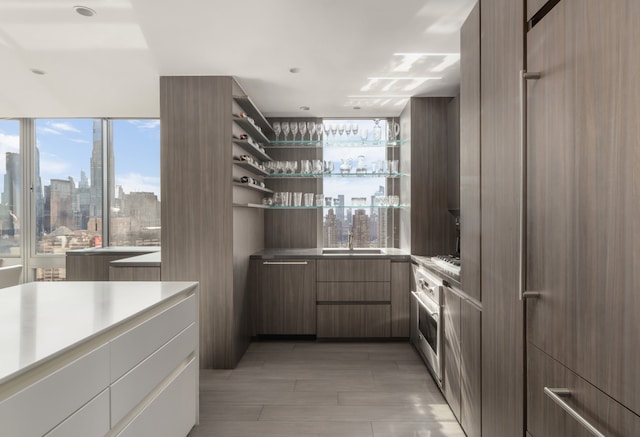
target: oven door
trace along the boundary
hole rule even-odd
[[[414,331],[412,336],[414,344],[425,360],[433,374],[439,384],[441,384],[441,374],[440,357],[442,329],[440,321],[440,309],[436,302],[432,300],[423,293],[412,292],[413,305],[416,323],[414,325]]]

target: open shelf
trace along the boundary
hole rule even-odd
[[[266,205],[253,203],[233,203],[233,206],[236,207],[252,208],[263,209],[269,209],[270,207]]]
[[[354,148],[359,147],[397,147],[401,144],[409,142],[407,141],[409,140],[381,141],[369,140],[363,141],[358,139],[346,140],[334,140],[298,140],[276,141],[271,141],[268,145],[269,148],[310,148],[314,147],[318,148],[327,147],[350,147]]]
[[[250,136],[257,142],[267,144],[269,143],[269,140],[263,132],[259,130],[257,126],[251,123],[248,119],[239,117],[233,116],[233,121],[238,125],[245,130],[246,133]]]
[[[272,209],[276,210],[287,209],[302,209],[306,210],[313,209],[372,209],[408,209],[408,206],[379,206],[375,205],[357,206],[348,205],[340,206],[324,206],[320,207],[316,206],[275,206],[265,206],[266,209]]]
[[[264,176],[268,176],[269,174],[268,172],[248,161],[238,160],[233,160],[233,163],[238,166],[245,169],[250,171],[256,174]]]
[[[331,177],[340,178],[398,178],[407,175],[402,173],[391,173],[393,174],[385,173],[332,173],[312,174],[290,173],[285,174],[279,173],[273,173],[266,176],[268,178],[327,178]]]
[[[256,105],[253,102],[248,96],[233,96],[233,98],[238,105],[247,113],[249,117],[253,118],[256,123],[261,127],[266,136],[274,133],[272,127],[262,113],[258,110]]]
[[[245,140],[233,139],[233,143],[239,146],[249,153],[262,160],[267,161],[272,161],[272,158],[253,144]]]
[[[234,182],[233,185],[236,186],[240,187],[254,190],[266,193],[272,194],[275,192],[274,191],[267,188],[264,188],[254,184],[246,183]]]

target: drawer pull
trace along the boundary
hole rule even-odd
[[[306,261],[295,261],[297,262],[289,261],[279,261],[273,262],[269,261],[265,261],[264,260],[263,265],[306,265],[309,263]]]
[[[598,430],[590,423],[585,419],[561,398],[571,396],[571,391],[566,388],[552,388],[544,387],[544,393],[549,397],[565,411],[581,424],[585,428],[593,435],[599,437],[605,437],[605,435]]]

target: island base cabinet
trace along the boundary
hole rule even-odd
[[[640,417],[636,415],[539,349],[529,343],[528,352],[527,381],[528,385],[527,402],[527,433],[532,437],[589,437],[594,436],[578,420],[569,414],[545,392],[545,387],[557,393],[566,393],[559,399],[606,437],[624,437],[640,435]]]
[[[390,328],[391,304],[317,304],[317,338],[385,338],[391,335]]]

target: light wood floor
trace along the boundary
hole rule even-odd
[[[465,437],[463,432],[430,375],[414,349],[407,343],[338,343],[316,342],[257,342],[252,344],[235,370],[201,370],[200,383],[200,425],[193,429],[189,437],[215,436],[220,437],[288,437],[321,436],[346,437]]]

